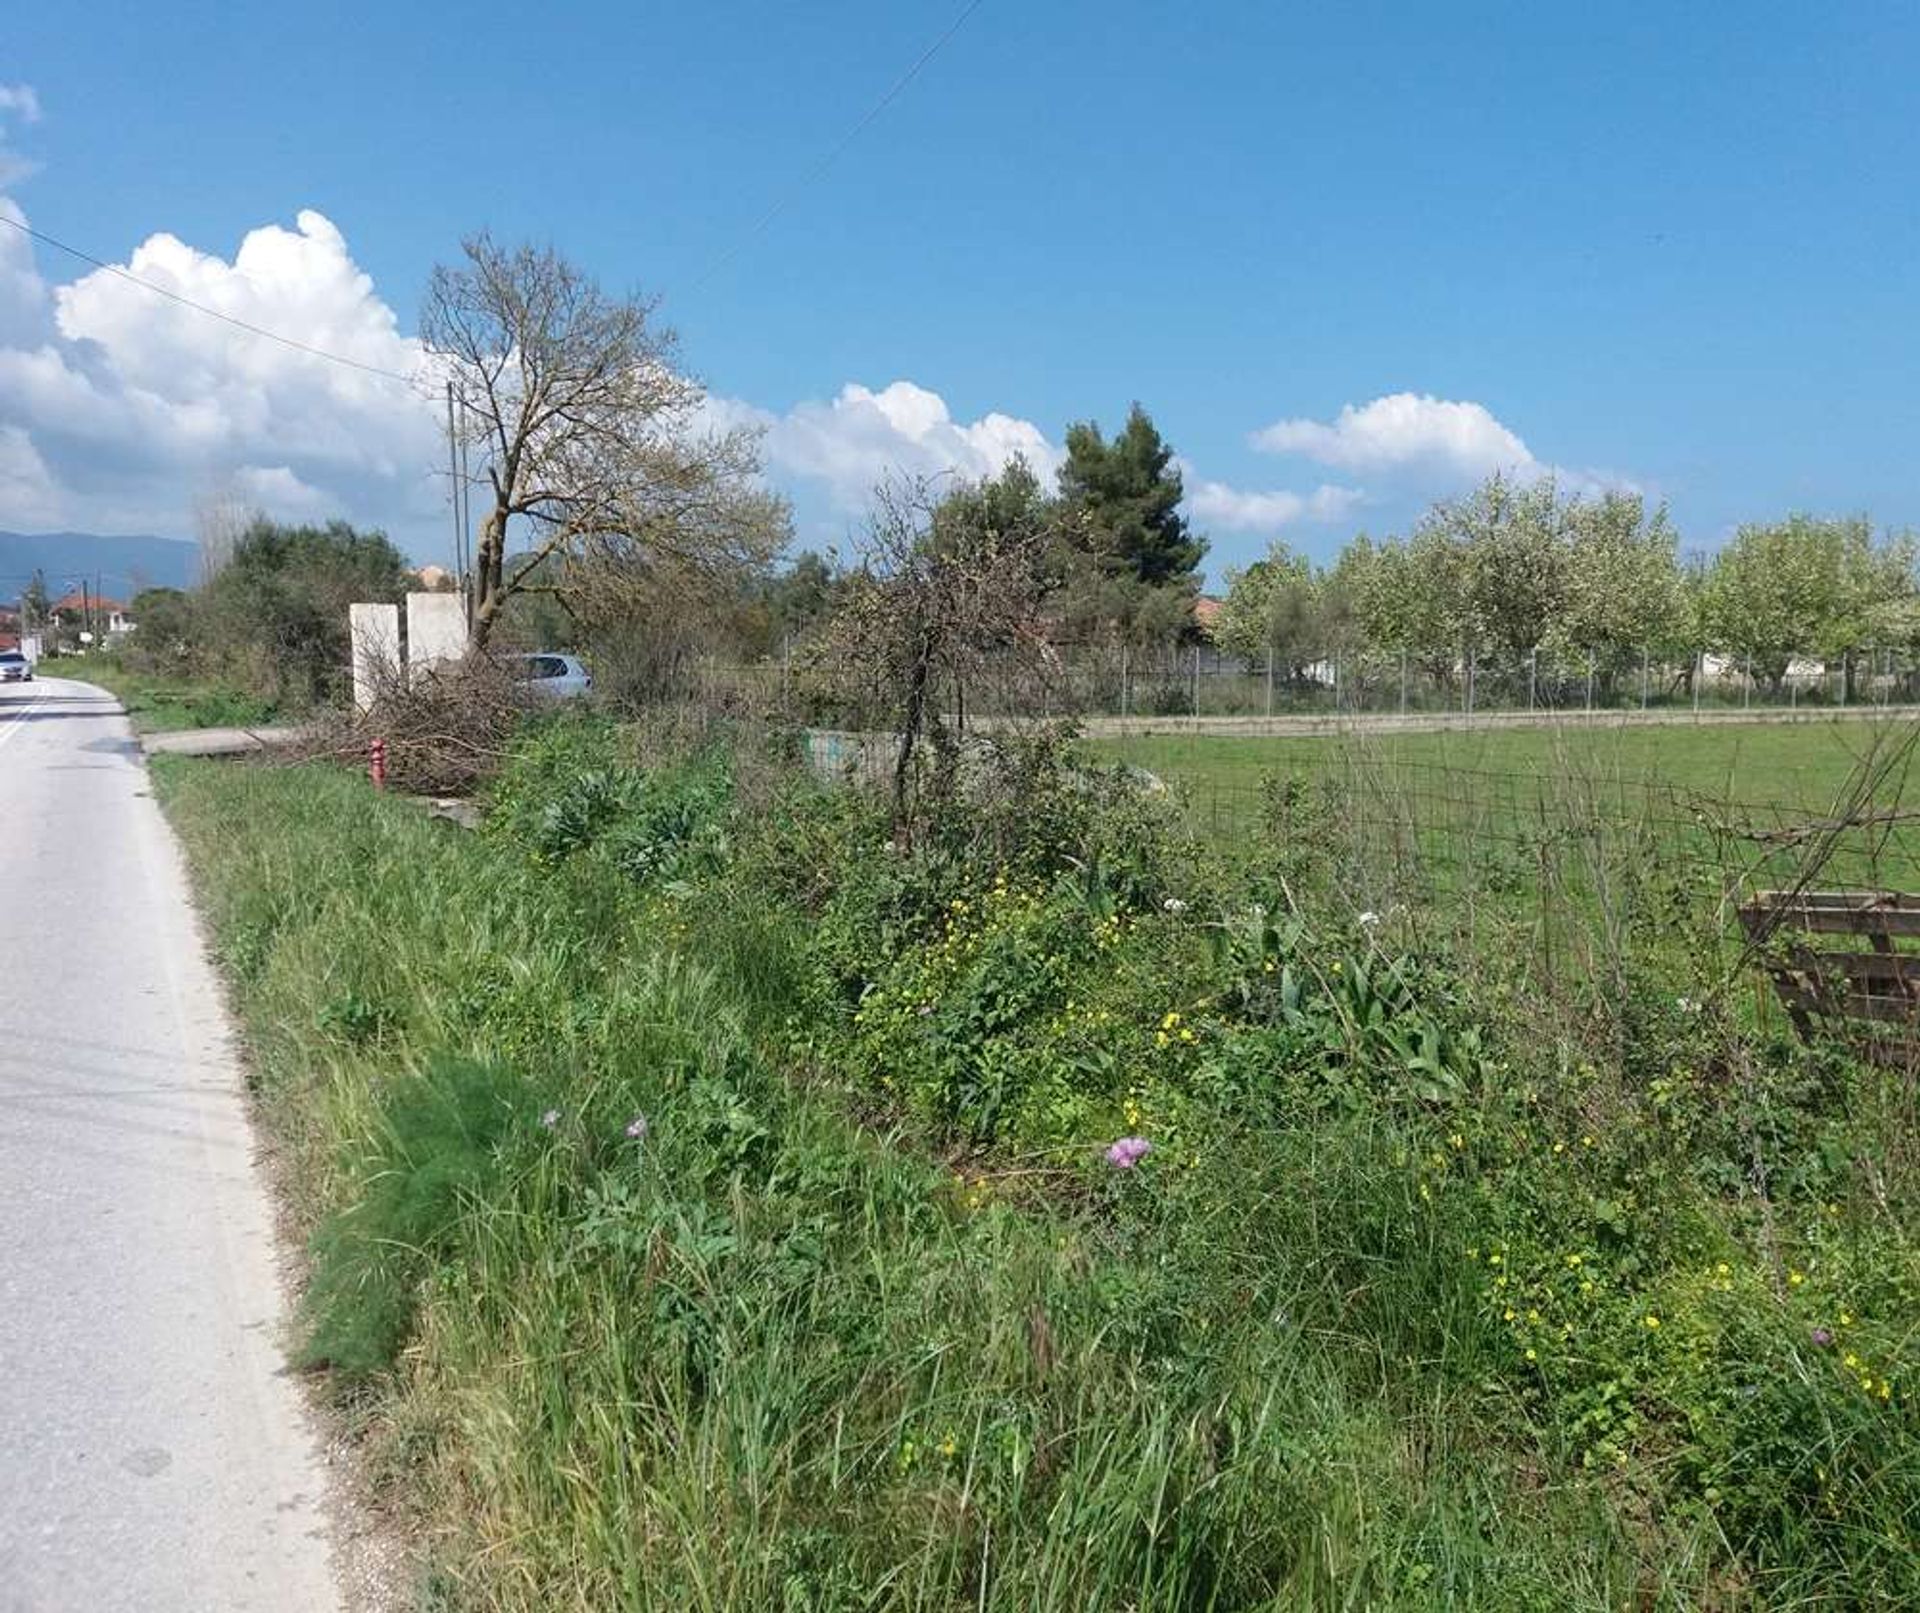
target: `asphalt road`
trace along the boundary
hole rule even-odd
[[[0,687],[0,1295],[0,1613],[202,1613],[232,1609],[327,1613],[340,1605],[332,1569],[326,1472],[280,1349],[285,1307],[271,1216],[223,1012],[192,918],[182,864],[117,705],[86,685],[48,680]]]

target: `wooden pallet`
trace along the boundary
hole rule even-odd
[[[1857,1037],[1874,1053],[1910,1063],[1920,1051],[1920,896],[1882,891],[1762,892],[1738,910],[1747,936],[1764,955],[1778,995],[1802,1039],[1811,1039],[1822,1021],[1853,1022]],[[1866,944],[1851,947],[1820,938],[1851,937]]]

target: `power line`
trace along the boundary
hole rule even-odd
[[[755,220],[745,233],[688,285],[688,291],[698,291],[738,256],[804,191],[828,170],[867,128],[895,101],[960,30],[985,0],[970,0],[949,25],[820,160],[809,169]]]
[[[395,372],[326,350],[253,324],[203,304],[66,243],[0,211],[0,221],[32,239],[169,300],[253,335],[272,341],[296,351],[359,371],[414,386],[416,377]]]

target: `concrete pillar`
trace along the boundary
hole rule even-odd
[[[392,604],[356,603],[350,606],[351,660],[354,702],[357,710],[364,712],[370,709],[381,687],[397,675],[401,662],[398,607]]]
[[[408,682],[414,683],[437,667],[462,660],[466,652],[467,631],[462,600],[458,593],[411,592],[406,596]]]

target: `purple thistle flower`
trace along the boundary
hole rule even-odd
[[[1122,1137],[1110,1145],[1105,1154],[1108,1163],[1116,1169],[1132,1170],[1139,1161],[1152,1151],[1153,1145],[1148,1139],[1136,1136]]]
[[[637,1141],[645,1139],[648,1134],[648,1121],[644,1114],[638,1114],[625,1126],[625,1135],[629,1138]]]
[[[543,1113],[540,1118],[541,1126],[550,1130],[556,1127],[561,1117],[559,1109],[550,1108]]]
[[[1832,1333],[1824,1327],[1816,1327],[1812,1330],[1811,1337],[1812,1341],[1816,1346],[1824,1349],[1830,1346],[1832,1342]]]

